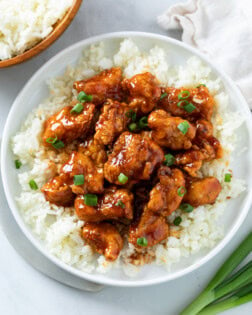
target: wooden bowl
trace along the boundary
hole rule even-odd
[[[72,5],[68,10],[62,19],[57,22],[53,27],[54,27],[52,31],[47,37],[43,39],[34,46],[27,50],[23,53],[14,57],[4,60],[0,61],[0,68],[8,67],[17,64],[21,63],[33,57],[41,52],[51,45],[54,41],[60,37],[60,36],[66,29],[70,24],[73,19],[77,13],[79,9],[82,2],[82,0],[74,0],[73,4]]]

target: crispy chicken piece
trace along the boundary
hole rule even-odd
[[[120,100],[121,98],[121,88],[120,84],[122,79],[122,72],[121,68],[110,68],[112,69],[102,71],[102,72],[88,79],[74,82],[73,87],[79,92],[83,91],[87,94],[93,96],[92,102],[95,104],[101,104],[106,101],[106,99],[110,98]]]
[[[217,198],[222,189],[221,185],[217,178],[213,177],[207,177],[202,179],[194,180],[187,186],[187,192],[184,197],[183,201],[195,207],[206,204],[213,204]]]
[[[80,144],[78,148],[78,152],[82,153],[93,161],[95,165],[99,167],[103,167],[104,164],[107,160],[107,154],[106,152],[103,144],[98,142],[98,141],[91,138]]]
[[[42,186],[41,190],[44,194],[47,201],[58,206],[69,206],[73,205],[74,199],[74,194],[73,194],[71,189],[67,182],[68,180],[67,176],[65,175],[61,175],[52,179]]]
[[[110,182],[119,185],[123,184],[118,180],[118,176],[122,173],[128,177],[127,183],[130,181],[136,182],[140,180],[148,180],[156,166],[162,162],[164,158],[164,154],[161,148],[154,142],[150,138],[141,136],[140,134],[133,134],[129,132],[123,132],[120,136],[115,143],[113,148],[113,152],[109,156],[107,161],[104,166],[104,172],[105,178]]]
[[[84,239],[94,250],[100,254],[104,255],[108,261],[115,261],[119,255],[123,247],[123,240],[118,231],[113,225],[105,222],[98,223],[85,223],[82,231],[82,235]]]
[[[196,131],[195,127],[187,121],[182,119],[179,117],[171,117],[169,114],[162,110],[155,110],[149,115],[148,120],[148,125],[152,130],[152,136],[153,140],[161,146],[169,148],[173,150],[190,149],[192,145],[192,140],[194,139]],[[177,127],[182,127],[188,128],[185,134]]]
[[[179,116],[187,119],[191,121],[194,121],[200,118],[206,119],[206,120],[210,121],[212,116],[214,105],[214,99],[210,94],[208,88],[203,86],[199,86],[198,88],[193,88],[189,89],[185,88],[179,88],[179,89],[171,87],[166,88],[162,92],[169,94],[159,102],[159,106],[166,111],[174,116]],[[188,103],[186,102],[192,103],[196,108],[190,113],[186,111],[183,107]],[[178,98],[179,94],[183,98],[185,98],[185,102],[178,104],[182,100]],[[187,92],[182,91],[189,91],[189,94],[187,98]]]
[[[126,130],[127,126],[131,119],[125,114],[128,112],[129,108],[127,104],[111,100],[108,100],[104,105],[100,116],[95,128],[96,132],[94,136],[94,139],[103,144],[106,145],[113,143],[117,136],[119,136],[122,132]]]
[[[178,208],[183,198],[183,194],[182,196],[179,195],[178,190],[181,189],[181,190],[185,189],[185,180],[183,174],[180,170],[175,168],[171,169],[165,166],[161,166],[158,172],[159,181],[153,188],[150,193],[150,199],[147,205],[148,210],[157,213],[161,214],[163,216],[167,216],[169,215]]]
[[[68,175],[71,181],[71,185],[72,191],[76,194],[83,194],[88,192],[91,193],[102,193],[104,189],[103,186],[104,182],[103,169],[96,167],[93,161],[87,156],[82,153],[74,151],[72,154],[68,162],[61,167],[61,173]],[[74,185],[73,180],[75,175],[84,175],[84,185]]]
[[[205,157],[204,153],[199,150],[190,149],[190,150],[175,155],[175,165],[182,167],[184,171],[186,171],[189,175],[193,177],[197,177],[198,176],[197,171],[201,168],[203,161],[205,158]]]
[[[158,82],[155,76],[148,72],[144,73],[138,74],[129,79],[123,79],[122,84],[123,90],[128,92],[130,95],[128,99],[130,108],[136,108],[142,113],[149,113],[155,106],[159,99],[161,94],[161,90],[158,85]]]
[[[129,231],[129,236],[128,241],[136,247],[143,248],[137,244],[137,239],[142,237],[146,238],[147,242],[147,246],[145,247],[150,247],[155,245],[159,243],[163,240],[167,238],[169,234],[169,227],[164,217],[161,216],[150,211],[145,207],[144,211],[140,219],[136,224],[132,224]]]
[[[212,137],[213,133],[213,128],[212,123],[206,120],[202,119],[201,119],[196,122],[196,137],[205,138],[207,138]]]
[[[94,123],[95,105],[90,103],[86,103],[83,111],[79,114],[75,113],[71,113],[73,106],[67,106],[57,113],[53,115],[46,120],[44,128],[43,139],[43,145],[52,147],[52,145],[45,140],[50,139],[55,139],[60,140],[64,142],[64,144],[68,144],[75,140],[79,138],[83,140],[90,130],[91,127]]]
[[[104,194],[98,200],[97,206],[87,206],[84,201],[83,196],[78,196],[75,200],[75,208],[77,216],[82,220],[90,222],[97,222],[105,220],[112,220],[110,219],[117,220],[123,218],[131,220],[133,217],[133,194],[129,191],[125,189],[118,189],[115,187],[111,187],[105,190]]]

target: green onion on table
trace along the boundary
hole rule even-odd
[[[194,301],[181,312],[180,315],[194,315],[198,314],[203,315],[212,315],[217,314],[223,311],[242,304],[252,301],[252,260],[232,275],[231,274],[244,259],[247,256],[252,252],[252,231],[243,242],[238,247],[225,262],[204,290]]]

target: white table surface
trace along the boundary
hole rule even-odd
[[[143,288],[116,288],[108,287],[98,293],[87,293],[67,287],[46,277],[35,270],[20,258],[5,238],[4,234],[0,230],[0,315],[20,315],[95,314],[111,315],[126,314],[160,314],[175,315],[200,292],[220,265],[251,229],[252,221],[252,210],[248,217],[231,242],[220,254],[198,270],[182,278],[166,284]],[[0,69],[0,133],[2,133],[5,120],[12,103],[17,94],[34,72],[49,59],[64,48],[82,39],[95,35],[108,32],[128,30],[153,32],[163,34],[168,34],[160,29],[156,23],[156,16],[171,4],[178,2],[178,0],[85,0],[80,11],[72,24],[60,39],[45,52],[24,64],[8,69]],[[250,303],[224,313],[234,315],[243,314],[252,314],[252,303]],[[0,200],[0,211],[9,211],[5,200]],[[179,32],[170,32],[169,35],[179,38]]]

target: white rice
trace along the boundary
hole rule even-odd
[[[130,264],[128,258],[134,251],[134,247],[130,244],[126,244],[118,260],[113,263],[107,262],[103,256],[93,253],[89,246],[85,244],[80,235],[80,229],[84,223],[75,216],[73,207],[66,209],[52,205],[46,201],[40,190],[35,191],[31,190],[28,183],[30,179],[34,179],[40,187],[52,176],[48,167],[48,160],[43,157],[44,150],[40,143],[40,135],[45,119],[69,103],[75,93],[72,89],[73,81],[91,76],[104,69],[114,66],[121,66],[126,77],[146,71],[153,72],[163,85],[172,85],[178,87],[194,87],[201,83],[205,83],[214,97],[217,105],[213,116],[214,134],[220,141],[225,151],[222,159],[207,163],[202,167],[202,176],[216,176],[221,183],[223,188],[221,193],[214,205],[200,206],[191,213],[187,214],[177,210],[168,218],[171,223],[178,214],[182,217],[181,226],[171,228],[180,231],[180,238],[170,236],[166,242],[167,248],[160,244],[152,247],[156,257],[152,264],[163,265],[169,270],[171,265],[201,250],[213,247],[223,236],[223,229],[218,220],[225,210],[227,196],[237,197],[245,188],[244,181],[233,177],[230,183],[224,183],[224,174],[228,172],[231,153],[234,149],[236,140],[235,130],[240,127],[244,120],[240,113],[229,112],[228,103],[228,97],[223,91],[221,81],[217,78],[213,78],[210,68],[199,59],[195,57],[188,59],[186,66],[173,67],[167,63],[166,53],[160,47],[155,47],[147,53],[141,52],[131,39],[122,41],[119,51],[111,58],[106,57],[103,43],[93,46],[85,50],[75,69],[68,66],[64,75],[49,81],[50,96],[39,105],[27,118],[18,134],[13,137],[13,151],[23,164],[27,164],[26,172],[21,170],[18,177],[22,192],[17,198],[18,205],[25,221],[39,238],[43,240],[48,251],[67,264],[86,272],[92,272],[107,273],[112,267],[122,268],[127,275],[134,276],[140,268]],[[57,161],[57,156],[52,152],[51,160]]]
[[[72,4],[74,0],[59,0],[61,1],[49,0],[0,0],[0,60],[7,59],[22,53],[33,46],[42,39],[48,36],[53,29],[53,25],[60,19],[63,17]]]

